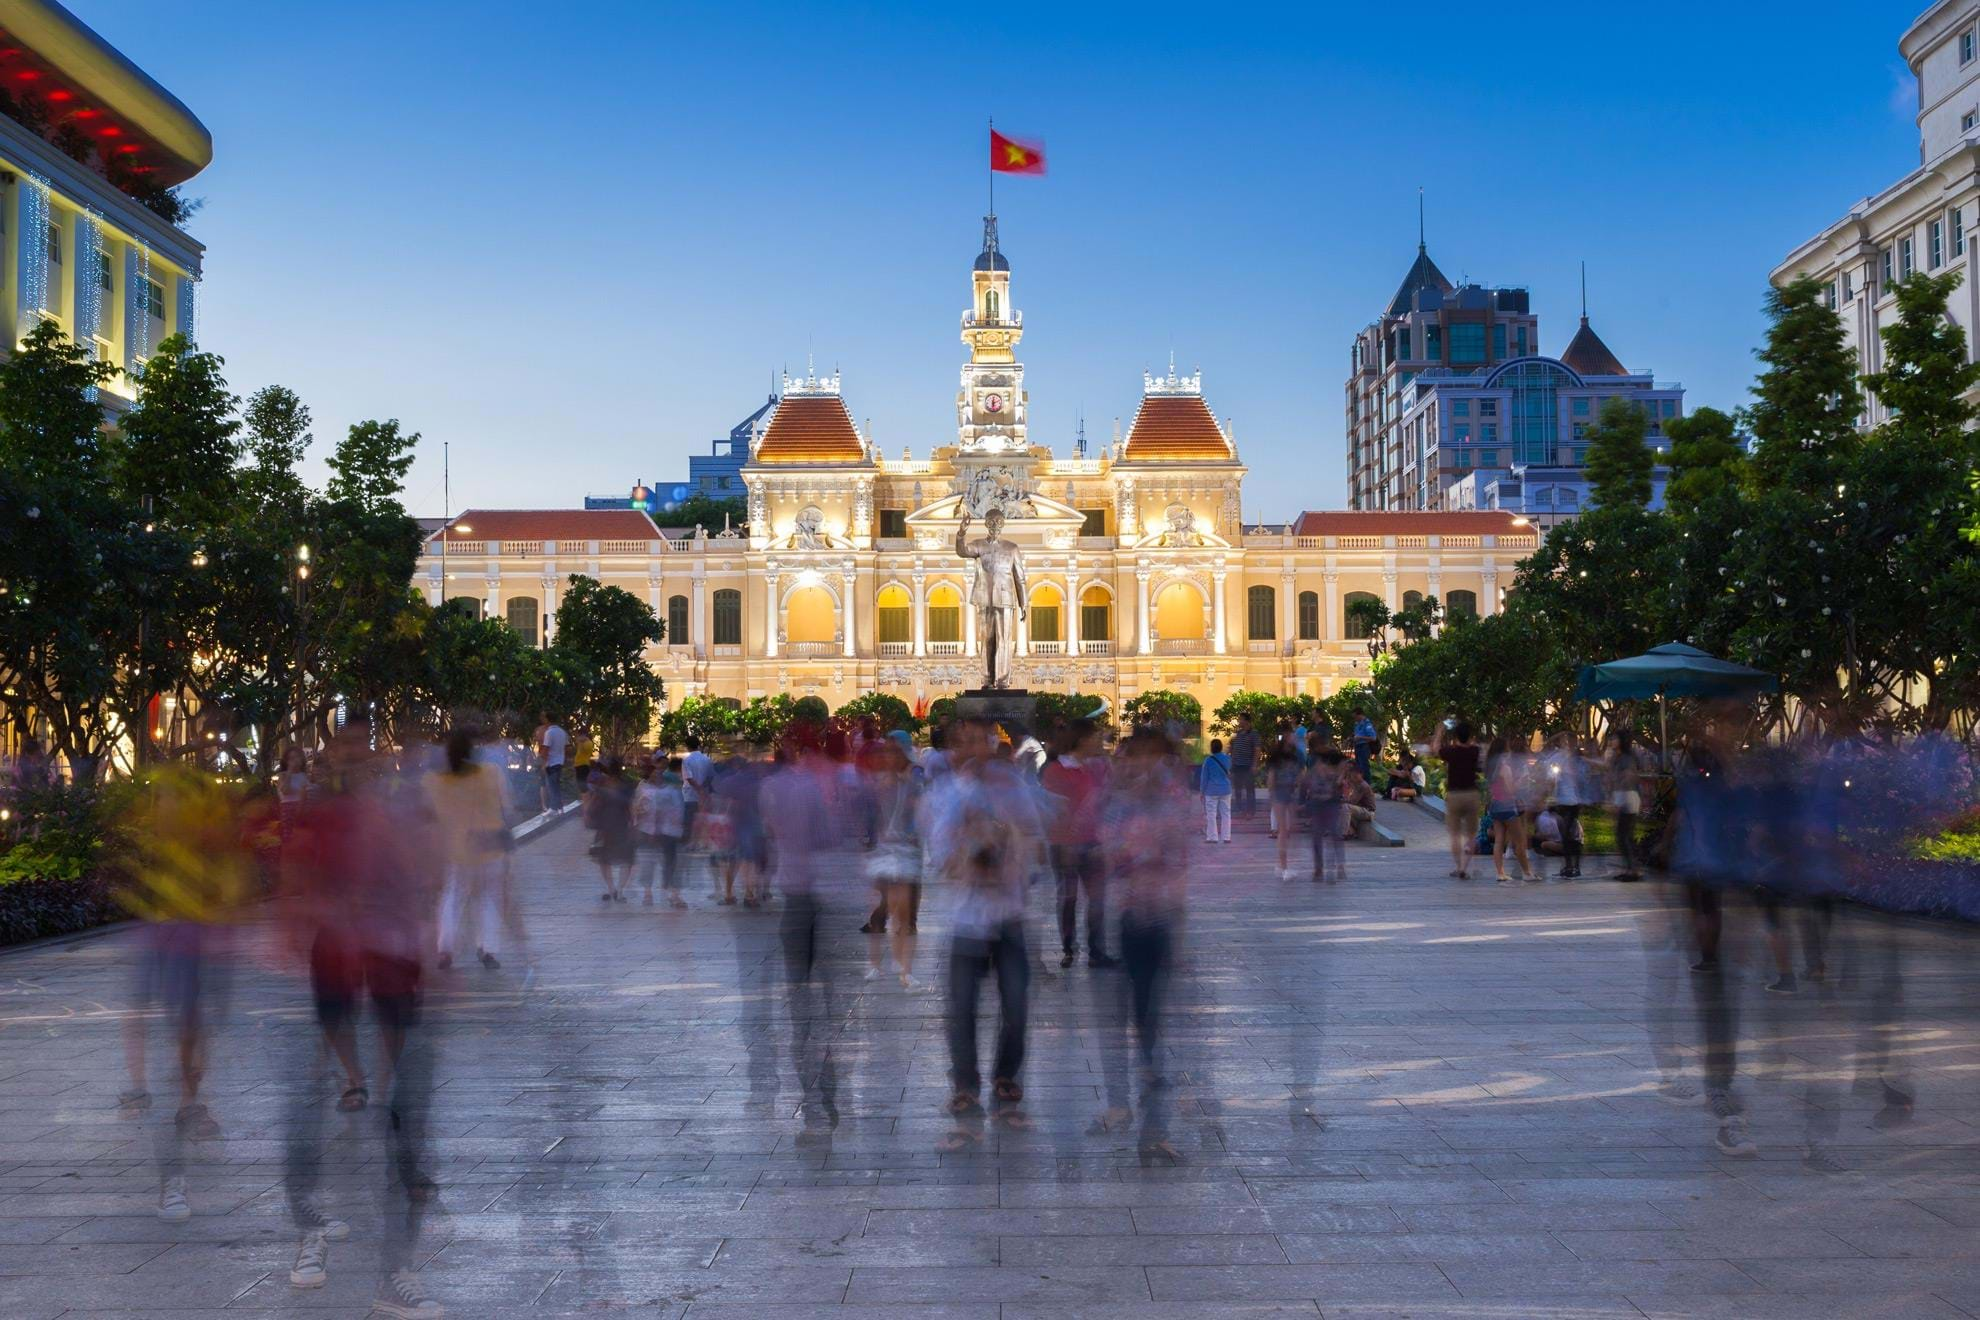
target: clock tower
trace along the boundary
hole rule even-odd
[[[1022,335],[1022,316],[1009,303],[1009,264],[999,249],[997,219],[994,213],[984,218],[983,248],[972,269],[973,307],[963,315],[961,337],[970,349],[970,359],[962,369],[958,401],[959,449],[966,453],[1022,454],[1027,450],[1026,427],[1027,398],[1023,386],[1023,366],[1016,360],[1015,349]]]

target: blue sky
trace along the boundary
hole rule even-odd
[[[968,266],[981,238],[986,119],[1048,144],[1050,176],[1000,180],[998,203],[1024,337],[1033,437],[1066,453],[1082,408],[1094,451],[1134,412],[1143,367],[1201,366],[1211,407],[1235,420],[1251,520],[1343,503],[1342,388],[1351,336],[1385,305],[1413,256],[1417,186],[1427,190],[1430,251],[1448,275],[1531,288],[1547,352],[1563,348],[1578,315],[1577,262],[1588,261],[1592,321],[1625,363],[1686,385],[1689,405],[1738,405],[1749,386],[1767,270],[1794,245],[1917,162],[1911,88],[1895,43],[1924,1],[1373,6],[813,6],[452,3],[303,5],[204,0],[194,7],[68,0],[79,15],[186,101],[214,133],[216,162],[188,188],[207,202],[189,229],[208,246],[201,333],[241,392],[274,381],[294,387],[316,412],[319,451],[352,420],[393,415],[425,437],[408,496],[419,513],[440,511],[440,442],[451,441],[453,506],[554,507],[685,473],[686,458],[760,403],[777,368],[842,367],[849,404],[890,455],[951,442]]]

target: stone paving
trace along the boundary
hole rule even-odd
[[[439,1046],[432,1168],[442,1191],[417,1247],[428,1288],[457,1316],[588,1315],[617,1310],[698,1320],[1033,1320],[1038,1317],[1727,1317],[1980,1316],[1980,1054],[1970,933],[1918,923],[1844,922],[1823,984],[1789,997],[1762,993],[1765,961],[1751,914],[1729,914],[1729,1004],[1738,1012],[1739,1081],[1758,1155],[1721,1156],[1707,1109],[1661,1099],[1659,1058],[1696,1074],[1701,1013],[1665,891],[1603,880],[1511,886],[1449,880],[1440,826],[1407,807],[1383,807],[1407,848],[1352,848],[1346,885],[1278,880],[1256,826],[1226,847],[1200,846],[1166,1053],[1181,1167],[1144,1166],[1131,1132],[1090,1135],[1118,1051],[1118,973],[1046,961],[1034,983],[1026,1133],[994,1132],[982,1152],[939,1155],[946,1066],[938,996],[859,979],[866,953],[855,886],[829,912],[828,999],[807,1000],[828,1031],[842,1119],[825,1140],[806,1136],[773,914],[713,906],[697,877],[691,911],[601,905],[579,829],[557,829],[517,854],[540,976],[525,994],[513,967],[440,973],[431,1016]],[[157,1219],[157,1178],[143,1126],[118,1114],[132,939],[122,930],[0,956],[0,1317],[365,1314],[377,1276],[378,1112],[333,1118],[328,1198],[355,1230],[331,1249],[329,1286],[303,1293],[287,1283],[294,1244],[281,1193],[284,1126],[296,1094],[332,1096],[302,1044],[314,1040],[300,986],[260,931],[246,931],[208,1090],[224,1139],[194,1148],[189,1223]],[[1871,1058],[1880,1034],[1918,1104],[1909,1122],[1893,1125]],[[917,971],[940,976],[944,900],[931,890]],[[1803,1142],[1830,1129],[1837,1172],[1806,1163]],[[1034,942],[1055,953],[1043,888],[1036,892]]]

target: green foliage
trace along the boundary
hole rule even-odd
[[[1455,618],[1437,636],[1396,649],[1377,673],[1375,687],[1383,719],[1403,740],[1426,741],[1445,717],[1468,718],[1480,732],[1523,734],[1549,725],[1548,708],[1572,682],[1572,672],[1560,658],[1558,641],[1540,618],[1525,610],[1510,610],[1476,619]],[[1336,732],[1346,732],[1336,718]]]
[[[697,738],[705,747],[713,747],[736,735],[740,726],[740,708],[730,699],[692,696],[683,700],[680,706],[667,712],[661,722],[659,744],[669,748],[683,748],[689,736]]]
[[[1080,693],[1061,693],[1041,691],[1034,694],[1034,721],[1037,727],[1034,731],[1042,736],[1055,729],[1093,717],[1095,710],[1104,710],[1107,704],[1101,697]]]
[[[737,713],[736,733],[745,741],[756,747],[768,747],[777,742],[796,715],[796,701],[787,693],[781,693],[755,697]]]
[[[720,533],[726,525],[741,529],[745,528],[747,521],[746,501],[741,497],[720,499],[704,494],[696,494],[670,507],[662,505],[652,516],[657,525],[667,528],[686,528],[703,527],[711,537]]]
[[[931,729],[940,728],[953,723],[958,718],[958,707],[954,698],[945,696],[936,698],[930,703],[926,717],[927,724]]]
[[[1822,284],[1804,276],[1783,287],[1769,289],[1765,305],[1770,322],[1766,343],[1756,354],[1765,366],[1755,385],[1755,401],[1747,412],[1756,443],[1750,475],[1760,488],[1787,486],[1809,489],[1833,486],[1833,466],[1854,454],[1860,442],[1855,426],[1863,407],[1854,352],[1847,346],[1840,318],[1826,306]]]
[[[1737,417],[1714,408],[1700,407],[1687,416],[1665,422],[1663,431],[1672,440],[1665,500],[1667,508],[1678,517],[1688,516],[1741,483],[1746,460],[1740,447]]]
[[[1198,699],[1187,693],[1163,689],[1155,689],[1140,693],[1123,704],[1123,714],[1129,724],[1138,724],[1149,720],[1181,726],[1185,731],[1196,729],[1202,723],[1202,707]]]
[[[792,722],[803,723],[821,727],[829,725],[831,718],[830,708],[822,698],[814,695],[808,695],[797,699],[792,703],[791,714]]]
[[[1647,419],[1643,409],[1617,396],[1604,401],[1595,424],[1587,434],[1586,474],[1590,482],[1592,503],[1600,508],[1648,505],[1651,496],[1654,459],[1646,443]]]
[[[914,733],[920,724],[906,701],[892,694],[870,691],[853,698],[841,706],[836,713],[839,718],[855,725],[868,718],[872,718],[883,733],[901,729]]]
[[[664,699],[664,682],[646,661],[645,650],[663,639],[664,627],[647,603],[618,587],[603,585],[585,575],[572,575],[557,612],[557,634],[553,651],[568,662],[578,685],[574,713],[584,723],[598,727],[604,750],[622,753],[637,745],[652,725],[655,709]]]

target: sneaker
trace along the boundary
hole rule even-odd
[[[1067,950],[1063,952],[1059,965],[1063,969],[1070,968],[1075,960],[1075,956],[1073,950]]]
[[[1683,1078],[1674,1078],[1663,1083],[1659,1088],[1657,1094],[1659,1098],[1673,1105],[1690,1105],[1700,1103],[1704,1100],[1703,1092],[1691,1082]]]
[[[1798,992],[1798,982],[1793,973],[1787,973],[1780,976],[1765,987],[1767,991],[1782,994],[1794,994]]]
[[[904,991],[913,992],[918,992],[928,989],[928,984],[904,972],[900,978],[900,985]]]
[[[612,894],[609,890],[601,893],[601,901],[608,903],[612,902],[613,898]]]
[[[1690,965],[1690,969],[1693,973],[1706,974],[1716,973],[1720,968],[1719,961],[1715,958],[1702,958]]]
[[[306,1289],[322,1287],[327,1281],[327,1262],[328,1248],[326,1239],[322,1234],[313,1232],[304,1236],[299,1245],[297,1256],[289,1277],[292,1287]]]
[[[428,1320],[444,1315],[444,1308],[438,1301],[425,1294],[417,1272],[407,1267],[394,1271],[381,1287],[379,1294],[373,1304],[373,1311],[408,1320]]]
[[[160,1220],[170,1223],[183,1223],[191,1217],[191,1211],[183,1177],[172,1177],[165,1180],[161,1192],[157,1215]]]
[[[328,1216],[315,1201],[304,1201],[297,1213],[307,1235],[319,1236],[328,1241],[342,1241],[350,1236],[350,1228],[347,1222]]]
[[[879,968],[869,967],[864,973],[862,979],[867,982],[873,982],[879,980],[884,974]]]
[[[221,1129],[204,1104],[196,1101],[182,1107],[176,1114],[175,1121],[181,1138],[193,1141],[210,1141],[220,1138]]]
[[[1720,1154],[1730,1157],[1750,1158],[1758,1155],[1758,1149],[1748,1135],[1746,1119],[1736,1116],[1721,1121],[1715,1140],[1716,1147]]]
[[[1848,1172],[1848,1168],[1823,1144],[1811,1142],[1807,1147],[1804,1157],[1804,1165],[1812,1171],[1825,1174],[1835,1174]]]

